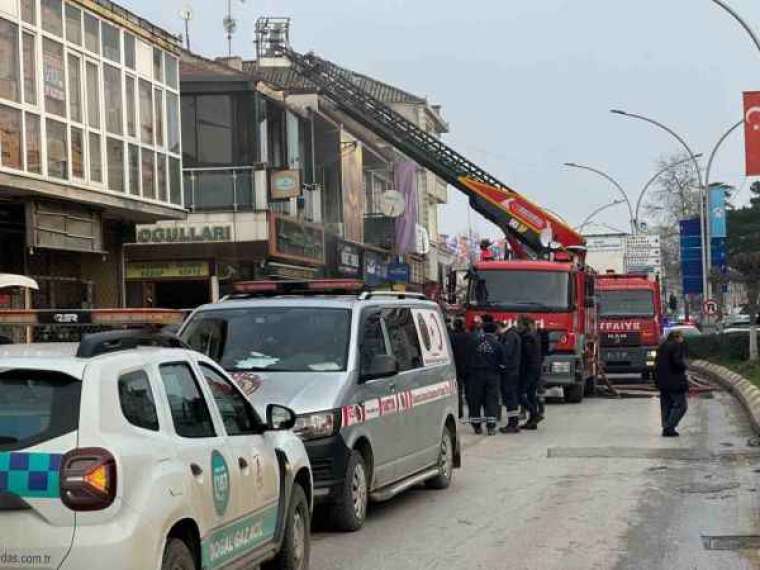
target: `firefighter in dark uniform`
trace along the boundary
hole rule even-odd
[[[519,433],[520,381],[520,370],[522,343],[521,336],[516,326],[509,326],[504,323],[504,331],[500,337],[504,350],[504,371],[501,378],[501,388],[502,400],[507,412],[507,425],[500,428],[500,433]]]
[[[522,344],[520,370],[520,389],[523,402],[528,412],[528,419],[521,429],[536,430],[538,423],[544,419],[539,408],[538,393],[543,359],[542,355],[541,340],[536,328],[534,320],[526,316],[521,316],[518,323]]]
[[[487,423],[488,435],[495,435],[499,403],[499,391],[502,371],[504,370],[504,350],[496,335],[496,326],[492,319],[483,319],[483,330],[474,332],[468,358],[467,366],[468,404],[470,420],[476,434],[482,433],[482,422]]]
[[[472,335],[465,330],[464,322],[461,318],[457,318],[454,322],[450,337],[456,369],[458,385],[458,395],[459,399],[458,412],[459,419],[463,417],[463,412],[464,396],[466,393],[466,369],[467,359],[471,344]]]

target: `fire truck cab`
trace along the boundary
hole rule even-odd
[[[643,378],[650,378],[653,372],[657,346],[662,332],[662,311],[660,285],[658,280],[646,275],[609,273],[598,277],[597,286],[600,326],[601,357],[607,372],[614,373],[630,373],[641,374]]]

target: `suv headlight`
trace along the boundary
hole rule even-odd
[[[572,370],[572,362],[552,362],[550,370],[551,370],[551,374],[571,374]]]
[[[647,353],[647,360],[655,360],[657,353],[657,351],[655,350],[649,350]]]
[[[334,435],[340,430],[341,424],[340,410],[332,410],[328,411],[305,414],[298,416],[293,430],[295,434],[305,441],[329,437]]]

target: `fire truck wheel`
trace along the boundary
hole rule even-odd
[[[573,403],[573,404],[582,402],[584,395],[585,384],[575,384],[564,387],[564,399],[566,403]]]

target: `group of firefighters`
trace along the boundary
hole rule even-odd
[[[476,434],[482,433],[485,422],[488,435],[495,435],[501,416],[502,402],[506,410],[507,423],[498,430],[504,434],[519,433],[521,429],[536,430],[538,425],[544,418],[544,406],[539,396],[542,362],[543,358],[541,339],[534,320],[527,316],[521,316],[513,326],[505,322],[496,323],[491,315],[486,314],[475,319],[472,330],[466,330],[463,319],[454,320],[451,335],[459,386],[459,414],[461,419],[464,415],[464,400],[466,399],[470,422]],[[527,421],[520,427],[521,408],[527,415]]]

